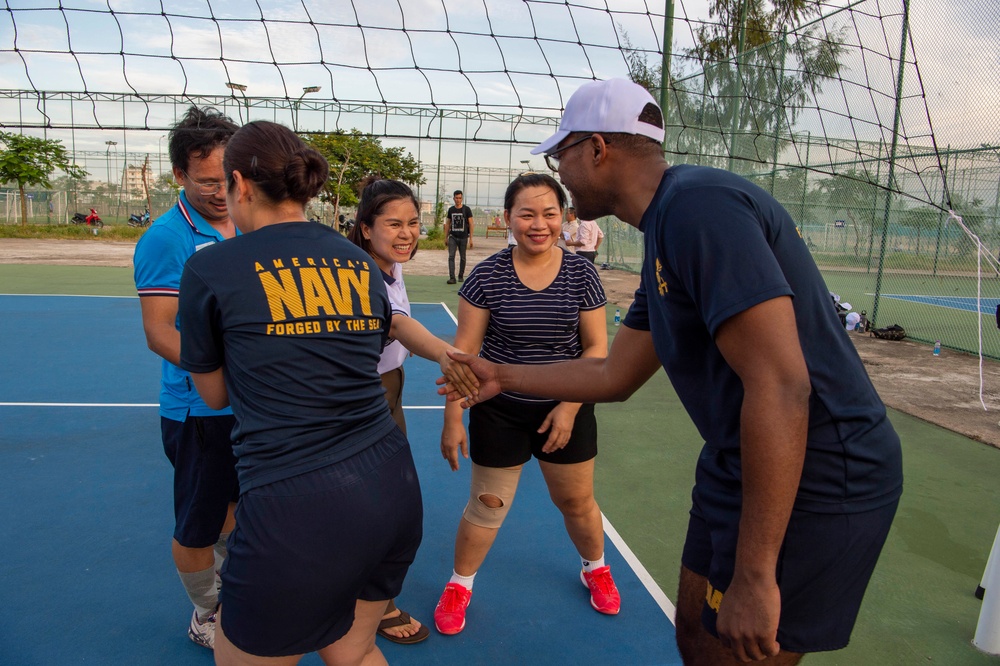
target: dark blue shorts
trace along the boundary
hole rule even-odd
[[[407,440],[397,428],[374,445],[345,460],[320,469],[252,489],[241,496],[236,512],[236,527],[228,541],[228,556],[221,573],[223,583],[220,594],[223,629],[228,639],[240,649],[253,655],[272,657],[302,654],[322,649],[345,635],[352,625],[356,600],[379,601],[397,597],[422,538],[422,505],[419,484]]]
[[[593,404],[583,404],[576,417],[570,439],[565,447],[547,454],[541,451],[550,434],[536,432],[556,403],[529,403],[515,400],[500,395],[471,408],[469,425],[470,455],[473,462],[484,467],[500,468],[513,467],[527,463],[533,456],[542,461],[558,464],[572,464],[591,460],[597,456],[597,427]]]
[[[859,513],[837,514],[816,513],[793,509],[778,561],[777,577],[782,603],[777,639],[783,650],[802,653],[836,650],[847,646],[868,583],[888,534],[898,503],[898,498],[886,505]],[[740,516],[740,488],[705,489],[702,476],[695,487],[687,535],[682,556],[683,565],[695,573],[707,577],[710,585],[702,611],[702,624],[714,636],[719,605],[732,579]]]
[[[230,437],[236,420],[231,414],[224,416],[188,417],[184,423],[161,417],[161,431],[164,450],[174,469],[174,502],[175,524],[174,538],[182,546],[190,548],[207,548],[217,543],[224,524],[229,504],[238,500],[239,490],[235,458]]]

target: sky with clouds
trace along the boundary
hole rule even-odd
[[[305,0],[171,0],[7,0],[8,11],[0,14],[0,89],[24,91],[89,91],[151,95],[230,95],[226,111],[245,120],[241,94],[226,89],[226,81],[245,84],[248,98],[284,98],[284,110],[254,106],[249,116],[292,124],[291,100],[298,100],[304,86],[321,86],[307,101],[439,108],[556,118],[575,88],[591,79],[628,75],[621,47],[625,39],[654,59],[662,46],[664,3],[660,0]],[[1000,126],[995,109],[1000,101],[1000,4],[993,0],[911,0],[912,45],[907,59],[919,62],[919,76],[911,64],[905,75],[903,132],[915,142],[926,142],[932,124],[940,145],[1000,144]],[[823,30],[843,30],[848,44],[865,44],[865,54],[855,47],[844,59],[846,84],[825,85],[816,110],[800,114],[795,130],[877,141],[891,125],[902,0],[865,0],[852,13],[842,12],[823,22]],[[428,163],[436,163],[436,135],[453,138],[442,146],[442,163],[505,167],[528,158],[529,142],[543,140],[553,126],[446,119],[443,126],[409,115],[328,114],[306,106],[298,111],[299,129],[350,127],[394,136],[385,143],[402,145]],[[56,122],[69,122],[70,115],[84,123],[155,128],[151,130],[49,131],[80,150],[103,150],[109,138],[137,152],[159,149],[164,128],[182,109],[170,104],[120,104],[89,102],[47,104],[46,111]],[[709,18],[707,0],[675,0],[674,54],[692,45],[692,31]],[[0,98],[0,125],[41,118],[35,105]],[[824,2],[826,15],[848,1]],[[470,147],[458,138],[481,138]]]

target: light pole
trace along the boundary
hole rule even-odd
[[[226,82],[225,86],[231,90],[240,92],[244,102],[247,112],[247,122],[249,122],[249,103],[245,93],[247,89],[247,85],[231,82]],[[243,122],[241,113],[240,117],[241,123]]]
[[[111,177],[110,154],[111,147],[117,145],[116,141],[109,140],[105,142],[107,147],[106,152],[106,158],[107,180],[109,187],[112,185]]]
[[[158,139],[158,175],[162,175],[162,152],[161,143],[164,138],[166,138],[166,135],[161,135]]]
[[[998,179],[997,189],[994,206],[994,220],[993,227],[996,228],[1000,222],[1000,179]],[[1000,147],[995,146],[982,142],[981,147],[987,150],[993,151],[999,162],[1000,160]]]
[[[532,170],[529,160],[520,160],[520,163],[525,165],[525,171],[527,172],[531,172]]]
[[[294,104],[293,113],[293,131],[298,132],[298,119],[300,104],[305,95],[319,92],[321,90],[321,86],[308,86],[303,87],[303,91]]]

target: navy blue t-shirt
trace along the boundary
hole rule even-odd
[[[800,509],[828,512],[862,511],[890,502],[901,494],[902,474],[899,439],[853,345],[831,305],[828,290],[793,220],[775,199],[759,187],[726,171],[680,164],[667,170],[641,222],[646,254],[637,298],[623,322],[631,328],[651,331],[657,354],[690,416],[720,465],[714,472],[721,481],[740,482],[740,415],[743,399],[743,384],[716,347],[714,337],[723,321],[762,302],[781,296],[791,296],[799,335],[812,386],[806,459],[796,505]],[[784,437],[780,415],[774,422],[774,438]]]
[[[179,308],[181,324],[181,367],[193,373],[207,373],[222,367],[236,423],[233,435],[241,491],[314,470],[344,459],[378,441],[395,427],[386,403],[377,366],[391,320],[391,308],[379,269],[365,252],[328,227],[309,222],[275,224],[200,251],[188,259],[181,281]]]

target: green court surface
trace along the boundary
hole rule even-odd
[[[805,663],[831,665],[1000,664],[1000,658],[979,653],[971,644],[981,605],[973,593],[980,581],[1000,519],[1000,451],[895,411],[889,411],[904,446],[905,489],[899,511],[864,602],[850,646],[842,651],[810,656]],[[674,601],[694,466],[702,442],[662,372],[626,402],[598,407],[601,452],[597,468],[597,496],[603,512],[668,597]],[[0,293],[134,295],[130,269],[0,265]],[[457,291],[441,277],[412,276],[406,279],[411,302],[442,302],[457,312]],[[830,284],[849,300],[857,298],[845,288],[859,283]],[[613,311],[608,313],[609,331],[614,335]],[[775,436],[781,436],[781,423],[774,423]],[[86,344],[101,344],[98,335]]]
[[[879,286],[877,271],[845,271],[823,270],[823,275],[830,290],[840,295],[843,301],[849,302],[855,311],[865,310],[872,315],[876,289],[881,295],[877,316],[877,326],[899,324],[906,329],[908,338],[931,343],[939,339],[944,346],[976,353],[979,347],[979,334],[976,307],[977,289],[979,293],[983,327],[983,349],[985,356],[1000,360],[1000,333],[995,316],[997,305],[1000,301],[1000,279],[984,275],[981,284],[971,277],[907,273],[885,273]]]

